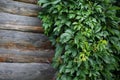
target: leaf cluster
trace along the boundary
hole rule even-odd
[[[55,80],[112,80],[117,79],[116,75],[114,75],[114,71],[119,71],[120,69],[119,62],[120,64],[120,58],[119,60],[120,52],[120,28],[119,24],[120,20],[116,15],[118,9],[119,11],[119,7],[113,5],[115,2],[115,0],[39,0],[38,2],[40,6],[42,6],[43,10],[39,13],[39,17],[42,21],[43,23],[43,27],[45,31],[45,33],[49,38],[54,46],[56,47],[55,54],[53,61],[53,63],[54,67],[58,69],[57,79]]]

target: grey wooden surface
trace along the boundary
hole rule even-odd
[[[17,31],[4,30],[0,30],[0,59],[1,59],[0,61],[2,62],[6,61],[4,62],[38,62],[36,63],[41,62],[51,62],[52,58],[54,55],[54,50],[53,50],[50,42],[47,37],[43,34],[39,33],[21,32]]]
[[[0,80],[52,80],[53,76],[54,76],[54,72],[55,72],[53,68],[52,69],[51,65],[43,63],[0,63]]]
[[[55,71],[51,65],[52,59],[54,55],[54,49],[49,40],[48,37],[43,34],[44,31],[42,27],[42,23],[40,19],[37,18],[38,13],[41,9],[41,7],[38,7],[36,3],[37,3],[37,0],[0,0],[0,80],[53,80],[53,79],[55,73]]]
[[[0,12],[0,29],[7,30],[12,30],[21,31],[30,32],[43,33],[44,30],[43,30],[41,26],[42,26],[42,24],[40,20],[41,19],[39,19],[36,17],[32,17],[24,16],[13,14],[2,12]]]
[[[12,14],[24,15],[24,16],[37,16],[39,11],[42,9],[35,4],[22,3],[22,2],[13,1],[13,0],[0,0],[0,11],[2,11],[2,12],[8,12],[8,13],[12,13]],[[30,1],[30,0],[24,0],[24,1]],[[31,0],[32,1],[32,0]]]
[[[0,62],[5,62],[16,63],[20,62],[18,63],[28,63],[26,62],[31,63],[31,62],[38,63],[51,63],[53,55],[54,55],[54,51],[52,50],[39,50],[31,51],[33,50],[28,50],[24,51],[26,50],[14,49],[16,48],[12,49],[0,48]]]
[[[35,4],[37,3],[37,0],[15,0],[13,1],[18,1],[23,2]]]
[[[0,45],[9,44],[9,43],[14,45],[17,46],[21,46],[21,48],[26,47],[35,48],[36,49],[41,48],[45,49],[43,48],[51,48],[50,42],[46,36],[44,34],[38,33],[23,32],[16,31],[6,30],[0,30]]]

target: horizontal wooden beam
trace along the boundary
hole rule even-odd
[[[24,32],[14,31],[4,30],[0,30],[0,62],[37,62],[35,63],[43,62],[50,63],[52,60],[53,55],[54,57],[54,52],[53,47],[52,47],[50,42],[47,37],[43,34],[39,33],[34,33]]]
[[[9,62],[14,63],[12,62],[17,63],[29,63],[33,62],[38,63],[51,63],[54,53],[54,51],[52,50],[34,50],[36,51],[28,50],[24,50],[26,51],[15,48],[13,49],[1,48],[0,48],[0,62]]]
[[[19,25],[6,24],[0,24],[0,29],[3,30],[11,30],[20,31],[29,32],[40,33],[44,33],[44,31],[42,27],[38,26],[39,27],[35,26],[24,26],[22,25],[23,26]]]
[[[50,42],[46,36],[44,34],[38,33],[23,32],[16,31],[4,30],[0,30],[0,47],[2,47],[13,48],[11,47],[16,48],[23,50],[31,50],[46,49],[51,49],[54,47],[52,47]]]
[[[48,64],[41,63],[43,64],[39,63],[0,63],[0,80],[52,80],[55,72],[55,70]]]
[[[1,0],[0,3],[0,12],[5,12],[15,14],[27,16],[37,16],[39,11],[41,10],[41,8],[37,6],[38,5],[24,3],[10,0]],[[25,1],[30,1],[28,0],[27,0]]]
[[[41,21],[39,21],[41,20],[35,17],[30,17],[17,15],[13,14],[15,15],[11,14],[2,12],[0,12],[0,24],[6,24],[15,25],[19,25],[23,26],[21,25],[26,26],[34,26],[32,27],[38,26],[36,27],[40,26],[41,28],[42,24]]]
[[[5,13],[1,12],[0,15],[0,29],[7,30],[13,30],[24,31],[42,33],[44,32],[43,28],[41,27],[42,25],[41,21],[37,18],[31,17],[22,16],[10,14],[9,13]]]
[[[13,1],[17,1],[29,3],[36,4],[38,0],[15,0]]]

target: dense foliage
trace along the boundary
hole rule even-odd
[[[116,15],[116,9],[120,8],[112,5],[116,2],[113,0],[39,0],[38,2],[40,6],[44,7],[43,8],[42,12],[40,12],[39,16],[43,23],[43,27],[45,31],[45,34],[50,37],[49,38],[53,44],[56,48],[55,55],[53,60],[53,64],[58,71],[57,78],[56,80],[115,80],[113,79],[117,80],[120,78],[113,74],[120,69],[119,65],[120,61],[119,57],[120,55],[120,26],[118,26],[119,21],[120,21],[118,17]]]

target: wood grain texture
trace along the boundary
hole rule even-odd
[[[15,25],[28,26],[37,26],[37,27],[42,25],[40,19],[39,19],[35,17],[31,17],[23,16],[12,14],[1,12],[0,13],[0,24],[8,24]]]
[[[0,48],[0,62],[9,62],[14,63],[12,62],[17,63],[29,63],[33,62],[38,63],[51,63],[52,62],[53,54],[54,56],[54,51],[52,50],[34,50],[36,51],[30,50],[22,50],[15,48],[11,49],[13,48],[9,49],[5,48]]]
[[[49,64],[37,63],[0,63],[0,80],[52,80],[54,75],[55,71]]]
[[[0,29],[7,30],[14,30],[23,31],[32,32],[43,33],[44,31],[42,27],[41,28],[42,24],[41,22],[38,18],[23,16],[15,15],[7,13],[5,13],[1,12],[0,15]]]
[[[5,12],[19,15],[30,16],[37,16],[39,11],[42,9],[36,5],[32,4],[24,3],[10,0],[0,0],[0,10],[1,12]],[[29,0],[25,0],[27,1]]]
[[[50,42],[47,37],[43,34],[39,33],[34,33],[24,32],[14,31],[4,30],[0,30],[0,47],[5,47],[3,46],[10,48],[15,47],[13,48],[18,48],[22,50],[31,50],[46,49],[52,49],[51,43]]]
[[[13,0],[16,1],[23,2],[35,4],[37,3],[37,0]]]
[[[35,26],[24,26],[22,25],[23,26],[19,25],[6,24],[0,24],[0,29],[5,30],[13,30],[18,31],[29,32],[40,33],[44,33],[44,31],[42,27],[38,26],[39,27]]]

